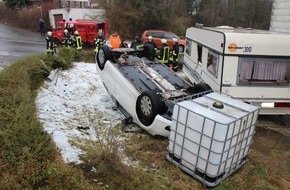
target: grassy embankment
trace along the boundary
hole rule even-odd
[[[2,71],[0,74],[0,145],[1,152],[0,157],[0,189],[95,189],[85,179],[80,170],[68,166],[64,164],[50,136],[44,132],[41,125],[37,119],[37,111],[34,103],[37,94],[37,90],[41,85],[49,73],[52,63],[55,58],[44,55],[38,55],[25,58],[16,62]],[[64,62],[62,58],[61,67],[68,68],[72,59],[68,59]],[[40,59],[44,60],[48,64],[48,69],[40,63]]]

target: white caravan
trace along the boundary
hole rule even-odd
[[[290,114],[290,85],[289,81],[290,75],[290,35],[286,34],[248,28],[234,28],[226,26],[221,26],[217,27],[191,27],[186,30],[186,47],[184,55],[184,61],[183,70],[190,80],[201,88],[207,88],[211,87],[213,90],[220,91],[252,104],[261,106],[260,114],[279,114],[283,115]]]

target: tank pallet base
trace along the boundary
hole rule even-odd
[[[243,158],[239,164],[234,167],[236,168],[234,168],[228,172],[224,172],[221,174],[217,176],[213,177],[207,175],[207,174],[200,171],[196,167],[194,171],[193,171],[182,164],[181,163],[181,159],[177,157],[170,153],[166,156],[166,158],[167,160],[175,165],[183,171],[189,175],[200,181],[202,183],[208,187],[212,187],[211,188],[216,186],[225,179],[229,176],[231,175],[241,167],[247,163],[248,161],[247,157]]]

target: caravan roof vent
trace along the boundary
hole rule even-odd
[[[224,25],[222,26],[216,26],[217,29],[224,29],[233,30],[235,28],[233,27]]]
[[[204,26],[204,24],[198,23],[197,23],[194,25],[198,28],[203,28]]]

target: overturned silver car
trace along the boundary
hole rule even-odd
[[[95,58],[97,65],[97,71],[101,78],[108,92],[118,107],[125,116],[129,122],[133,122],[137,124],[146,131],[152,135],[168,136],[170,131],[171,119],[174,104],[185,99],[191,99],[195,97],[200,96],[200,92],[211,90],[209,86],[205,84],[200,84],[193,86],[166,66],[158,61],[158,60],[155,56],[154,48],[150,45],[145,45],[143,49],[139,50],[135,50],[130,48],[118,48],[112,49],[106,45],[102,45]]]

